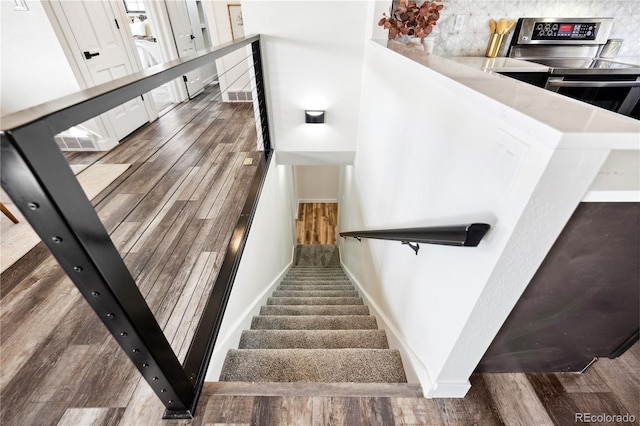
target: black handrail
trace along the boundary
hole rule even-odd
[[[395,229],[374,230],[343,232],[339,234],[342,238],[351,237],[359,240],[363,238],[399,241],[410,246],[417,255],[419,248],[419,243],[458,246],[476,247],[490,228],[490,225],[485,223],[472,223],[470,224],[430,227]]]
[[[117,79],[44,104],[2,117],[1,144],[1,182],[3,187],[106,327],[165,406],[165,418],[192,418],[203,383],[206,371],[259,195],[271,154],[259,36],[248,36],[144,71]],[[220,272],[212,290],[183,366],[179,361],[105,228],[54,140],[56,134],[72,126],[92,118],[201,66],[251,44],[263,142],[264,153],[249,195],[235,229]]]

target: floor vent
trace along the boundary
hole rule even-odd
[[[253,101],[252,92],[248,91],[229,91],[227,92],[229,99],[229,101],[234,102],[249,102]]]
[[[102,138],[96,133],[83,126],[78,125],[71,128],[56,135],[55,135],[54,139],[62,151],[96,151],[101,150],[100,143]]]
[[[73,151],[77,150],[88,151],[101,150],[97,144],[97,143],[91,135],[85,136],[80,136],[56,135],[55,139],[58,145],[62,150]]]

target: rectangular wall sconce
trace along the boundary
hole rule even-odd
[[[305,110],[305,123],[324,123],[325,111],[321,110]]]

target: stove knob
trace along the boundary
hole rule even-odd
[[[555,23],[552,27],[553,30],[557,30],[558,29],[558,25],[556,24]]]
[[[543,25],[539,23],[536,27],[537,30],[542,30],[543,26]]]
[[[587,31],[586,35],[588,36],[592,35],[592,31]]]

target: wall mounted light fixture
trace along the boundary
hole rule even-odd
[[[305,110],[305,123],[324,123],[325,111],[323,110]]]

